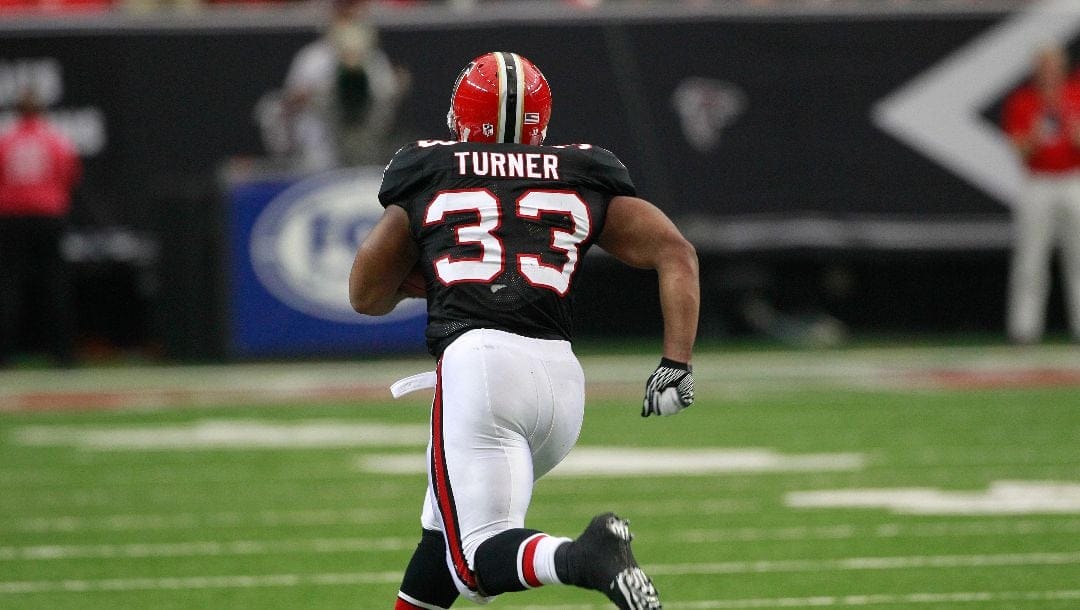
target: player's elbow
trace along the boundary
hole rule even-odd
[[[361,314],[373,316],[379,316],[387,314],[393,309],[394,303],[390,302],[390,299],[376,299],[364,294],[349,297],[351,305],[356,312]]]
[[[364,292],[359,291],[354,287],[350,285],[349,297],[350,303],[354,311],[361,314],[367,314],[373,304]]]
[[[696,272],[698,268],[699,260],[696,248],[693,244],[684,238],[682,238],[680,246],[680,253],[688,265],[692,267]]]
[[[696,249],[693,244],[681,235],[677,234],[672,236],[665,242],[660,260],[664,261],[672,270],[676,270],[681,274],[698,276],[699,261]]]
[[[393,307],[394,303],[387,303],[391,300],[386,295],[382,294],[374,287],[366,286],[354,278],[350,284],[349,297],[350,303],[354,311],[361,314],[375,316],[383,315],[389,312]]]
[[[365,295],[356,293],[351,291],[350,296],[350,303],[354,311],[360,314],[373,315],[369,313],[373,304]]]

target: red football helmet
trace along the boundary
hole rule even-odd
[[[474,59],[459,75],[453,89],[448,117],[448,126],[454,138],[459,141],[541,144],[545,136],[551,110],[551,93],[546,78],[531,61],[517,54],[508,52],[491,52]]]

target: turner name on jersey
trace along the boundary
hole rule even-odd
[[[420,141],[401,148],[384,171],[379,197],[383,206],[398,205],[409,214],[411,232],[421,248],[420,257],[428,294],[427,338],[430,350],[437,355],[460,334],[473,328],[491,328],[536,338],[569,340],[572,326],[572,287],[582,258],[602,229],[611,197],[632,194],[636,192],[625,167],[613,154],[599,147],[576,145],[563,147],[438,141]]]
[[[558,170],[559,155],[542,153],[506,153],[490,151],[476,151],[468,152],[462,151],[453,153],[458,162],[458,174],[462,176],[470,175],[509,178],[522,178],[544,180],[559,180]]]

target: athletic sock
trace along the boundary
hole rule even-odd
[[[570,584],[569,580],[561,577],[557,561],[559,551],[572,541],[568,538],[554,537],[541,534],[533,549],[533,568],[536,580],[543,584]],[[530,543],[526,542],[526,546]]]
[[[445,553],[445,542],[441,532],[425,529],[407,568],[400,588],[395,610],[412,610],[416,608],[436,610],[450,608],[459,595],[446,562]]]

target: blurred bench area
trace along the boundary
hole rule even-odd
[[[353,249],[380,211],[372,196],[382,166],[406,140],[447,138],[445,119],[451,83],[467,59],[492,50],[515,50],[536,61],[550,81],[556,99],[547,143],[587,142],[613,150],[629,167],[641,195],[663,206],[700,250],[703,282],[703,339],[773,341],[802,346],[830,346],[861,337],[974,335],[1003,340],[1012,204],[1023,174],[998,123],[1005,96],[1029,77],[1031,51],[1044,40],[1056,39],[1074,51],[1080,31],[1080,3],[1055,0],[699,0],[449,1],[147,0],[0,0],[0,124],[9,124],[19,90],[32,85],[79,150],[86,171],[75,195],[66,250],[78,312],[77,355],[84,362],[123,357],[186,361],[369,355],[422,349],[414,313],[364,327],[348,315],[345,282]],[[588,339],[655,339],[661,327],[651,276],[593,252],[580,280],[577,334]],[[1052,333],[1064,330],[1063,297],[1054,288],[1048,321]],[[28,331],[23,349],[33,353],[36,338]]]

